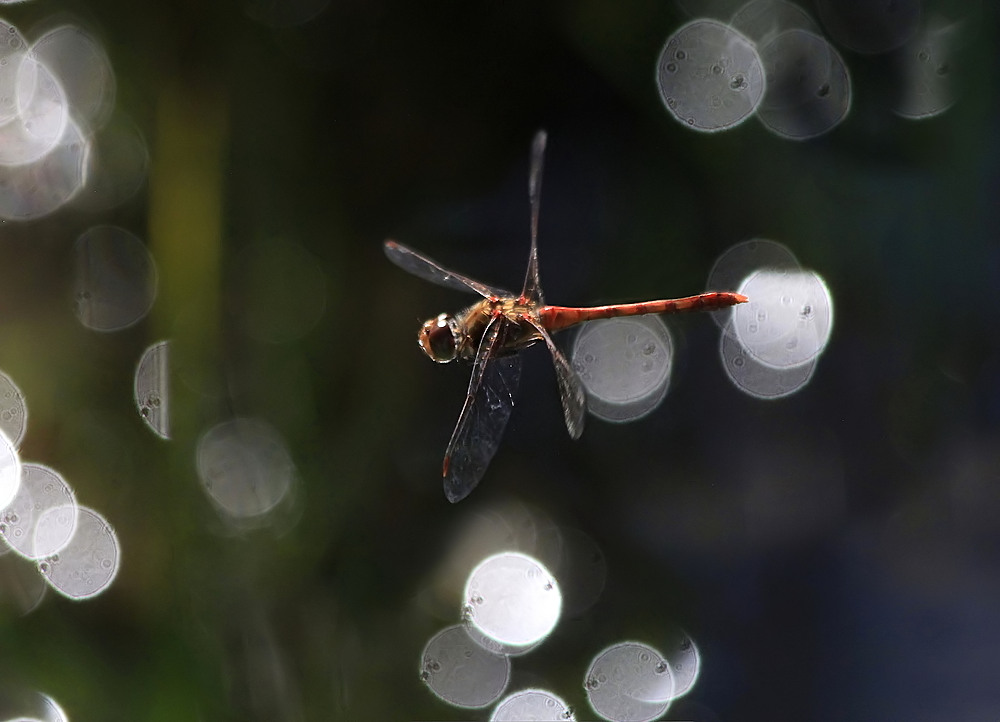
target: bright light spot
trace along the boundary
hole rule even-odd
[[[555,566],[561,557],[561,537],[557,526],[543,513],[516,500],[510,500],[474,510],[464,516],[447,546],[449,552],[438,566],[423,597],[428,613],[443,619],[454,615],[454,600],[462,594],[470,569],[486,557],[507,550],[519,551],[541,559],[545,563]]]
[[[317,258],[297,243],[278,241],[254,243],[241,252],[236,265],[243,277],[246,291],[242,300],[243,326],[248,335],[258,340],[275,343],[287,342],[303,337],[319,320],[326,309],[326,280]]]
[[[647,415],[662,402],[667,393],[672,365],[673,345],[668,329],[662,319],[656,316],[599,320],[586,324],[576,337],[571,353],[572,363],[587,391],[589,411],[599,418],[614,422],[630,422]]]
[[[69,104],[61,85],[49,69],[32,54],[27,52],[5,58],[17,68],[14,83],[14,96],[10,105],[14,113],[12,118],[0,126],[0,166],[16,166],[32,164],[44,157],[56,147],[66,130],[70,113]]]
[[[157,295],[157,274],[154,260],[142,242],[130,232],[116,226],[95,226],[84,232],[75,243],[76,268],[74,296],[75,300],[75,312],[80,323],[91,330],[106,332],[117,331],[135,324],[149,312]]]
[[[58,704],[49,696],[30,690],[20,690],[7,688],[0,696],[0,718],[8,722],[68,722],[68,717]]]
[[[19,447],[26,431],[26,427],[28,411],[23,395],[11,378],[0,371],[0,429],[12,442],[15,447]]]
[[[557,623],[561,609],[561,593],[556,581],[542,564],[527,555],[513,552],[504,552],[486,559],[473,570],[466,584],[464,613],[466,620],[488,637],[510,647],[526,647],[537,643],[548,635]]]
[[[560,527],[545,513],[520,502],[511,500],[474,510],[466,516],[447,545],[449,552],[437,567],[419,597],[420,604],[429,615],[445,618],[454,613],[454,599],[462,594],[471,568],[487,557],[505,551],[518,551],[540,561],[558,580],[565,614],[579,614],[594,604],[605,588],[607,577],[607,564],[602,549],[589,535],[578,529]],[[489,648],[508,654],[524,654],[527,648],[500,644],[480,634],[476,639]]]
[[[33,43],[30,52],[35,61],[49,70],[58,81],[78,121],[83,121],[89,130],[101,127],[107,120],[114,106],[116,86],[114,74],[105,51],[88,33],[73,25],[62,25],[46,32]]]
[[[103,47],[89,34],[77,27],[64,25],[50,29],[30,45],[15,27],[0,20],[0,219],[27,221],[51,214],[76,196],[87,183],[91,170],[119,172],[119,166],[92,165],[90,151],[92,134],[106,123],[114,107],[115,77]],[[95,187],[91,200],[107,194]]]
[[[486,706],[498,699],[508,685],[510,677],[510,661],[506,656],[494,654],[475,643],[468,635],[463,624],[443,629],[429,641],[423,650],[419,674],[421,679],[438,698],[455,706],[467,708],[477,708]]]
[[[523,722],[527,720],[542,722],[573,722],[575,718],[570,707],[559,697],[548,691],[539,689],[527,689],[509,695],[499,703],[489,718],[490,722]]]
[[[849,74],[841,56],[825,39],[807,30],[793,29],[778,35],[759,48],[768,80],[767,92],[758,112],[758,117],[765,126],[779,136],[792,140],[805,140],[827,133],[843,121],[850,109],[852,96]]]
[[[826,284],[814,273],[801,269],[793,254],[784,245],[764,239],[756,239],[734,246],[719,257],[709,276],[709,286],[715,288],[735,288],[750,298],[749,302],[736,307],[719,320],[724,332],[720,345],[720,354],[725,371],[735,385],[750,395],[762,399],[779,398],[798,391],[810,380],[818,357],[828,342],[832,327],[832,302]]]
[[[0,511],[8,507],[15,498],[21,485],[21,463],[15,446],[8,438],[5,433],[0,432]]]
[[[913,119],[924,119],[938,115],[950,108],[955,101],[956,89],[961,73],[956,72],[958,64],[957,51],[962,47],[965,24],[960,22],[950,23],[934,22],[929,24],[896,52],[895,58],[903,76],[903,91],[895,101],[895,110],[899,115]]]
[[[757,361],[772,368],[783,369],[799,366],[815,359],[826,347],[832,328],[832,301],[825,283],[818,275],[809,271],[786,271],[762,270],[748,278],[739,290],[751,300],[737,307],[732,318],[733,329],[740,344]]]
[[[711,132],[729,129],[744,121],[755,112],[765,92],[765,77],[762,63],[754,45],[737,31],[718,21],[702,19],[691,22],[681,28],[667,40],[658,60],[657,79],[661,99],[671,115],[685,126],[695,130]]]
[[[70,543],[60,553],[38,562],[39,570],[53,589],[72,599],[86,599],[103,592],[111,583],[117,574],[120,564],[120,549],[117,537],[109,523],[97,512],[87,507],[79,506],[76,530]]]
[[[603,718],[617,722],[647,722],[658,718],[664,714],[675,696],[675,685],[670,665],[658,652],[647,645],[635,642],[623,642],[615,645],[601,652],[592,662],[586,674],[584,684],[588,699],[594,711]]]
[[[886,52],[900,46],[913,36],[917,29],[921,12],[920,0],[896,0],[877,2],[870,0],[817,0],[817,10],[826,31],[839,43],[857,52],[873,54]]]
[[[719,256],[709,273],[706,290],[725,291],[736,291],[748,276],[761,268],[798,270],[799,264],[793,253],[785,245],[766,239],[752,239],[732,246]],[[732,317],[732,308],[715,311],[711,315],[719,326],[728,326]]]
[[[37,560],[60,552],[70,543],[76,528],[78,515],[75,494],[59,473],[47,466],[26,462],[22,467],[21,484],[16,496],[8,506],[0,512],[0,535],[14,551],[28,559]]]
[[[779,369],[764,365],[748,353],[729,332],[721,337],[720,353],[724,369],[732,382],[749,395],[761,399],[776,399],[795,393],[805,386],[811,380],[815,367],[815,360],[794,367]]]
[[[198,475],[207,494],[223,514],[238,520],[259,517],[274,509],[289,494],[295,475],[295,468],[283,439],[271,426],[260,420],[249,418],[237,418],[217,425],[205,432],[198,442],[196,463]]]
[[[0,124],[5,124],[17,118],[19,102],[17,90],[17,83],[21,62],[27,49],[27,43],[16,27],[0,19]]]
[[[801,7],[785,0],[752,0],[740,8],[732,17],[730,24],[733,28],[755,43],[759,47],[765,44],[784,31],[797,28],[814,32],[818,31],[818,25]]]
[[[43,694],[42,694],[40,695],[43,707],[43,722],[69,722],[69,718],[59,704],[51,697]]]
[[[137,366],[134,379],[134,399],[142,419],[151,430],[163,439],[170,439],[169,394],[169,341],[162,341],[148,347],[144,352]]]
[[[50,152],[34,163],[11,166],[0,165],[0,218],[24,221],[41,218],[57,210],[74,197],[86,183],[90,142],[84,137],[80,128],[72,119],[67,124],[64,132]]]

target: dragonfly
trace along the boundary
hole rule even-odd
[[[465,400],[445,452],[442,470],[445,497],[453,504],[465,498],[479,484],[499,446],[515,402],[521,371],[520,351],[540,342],[546,345],[554,364],[564,418],[570,437],[577,439],[582,435],[587,406],[585,389],[578,375],[552,338],[552,334],[589,321],[617,317],[720,309],[747,302],[747,296],[733,292],[708,292],[688,297],[589,307],[569,307],[546,305],[540,285],[537,240],[543,160],[547,138],[545,131],[538,131],[532,142],[529,174],[530,246],[527,269],[521,293],[517,295],[448,269],[424,255],[392,239],[384,241],[384,251],[389,260],[411,274],[449,288],[478,294],[482,300],[454,314],[443,313],[424,322],[416,335],[420,349],[436,363],[471,362],[472,371]]]

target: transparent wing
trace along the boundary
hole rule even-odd
[[[560,393],[560,398],[564,413],[564,418],[569,434],[574,440],[580,438],[584,429],[587,406],[586,401],[586,394],[581,380],[564,355],[555,344],[550,335],[542,325],[533,319],[528,320],[541,335],[547,346],[553,361]]]
[[[514,398],[520,378],[521,363],[519,355],[495,356],[494,352],[500,345],[507,320],[498,315],[488,325],[476,357],[466,399],[445,454],[443,469],[445,495],[450,502],[455,503],[466,497],[479,483],[498,448],[514,405]]]
[[[386,240],[383,245],[384,251],[389,260],[404,270],[425,280],[453,289],[463,291],[472,291],[486,298],[494,296],[510,296],[502,290],[490,287],[466,276],[449,270],[418,252],[392,240]]]
[[[523,300],[540,305],[544,304],[539,276],[537,246],[538,224],[543,163],[547,137],[543,129],[536,133],[532,144],[529,177],[530,224],[531,244],[528,266],[521,296]]]

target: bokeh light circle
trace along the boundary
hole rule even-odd
[[[0,372],[0,429],[11,441],[15,447],[20,447],[26,431],[28,411],[23,394],[13,381],[7,374]]]
[[[88,33],[75,25],[61,25],[45,32],[31,45],[31,54],[34,59],[49,70],[58,80],[78,122],[85,122],[88,131],[101,127],[107,120],[114,106],[116,86],[115,76],[104,48]]]
[[[790,368],[809,362],[821,353],[829,340],[833,318],[832,300],[824,281],[815,273],[802,270],[793,272],[769,270],[762,270],[748,278],[739,291],[748,296],[751,301],[736,308],[733,314],[733,329],[740,344],[760,363],[776,368]]]
[[[60,552],[72,539],[77,523],[77,506],[74,492],[59,473],[47,466],[26,462],[22,466],[20,486],[16,496],[7,507],[0,511],[0,535],[15,552],[28,559],[37,560]]]
[[[79,506],[76,529],[69,544],[56,555],[41,560],[37,566],[51,587],[61,594],[73,599],[84,599],[92,597],[106,590],[117,574],[120,566],[120,546],[114,530],[104,517],[89,507]]]
[[[755,112],[764,94],[766,86],[763,64],[752,42],[730,27],[716,20],[699,19],[686,24],[669,37],[660,54],[657,66],[657,82],[661,99],[671,116],[693,130],[713,132],[729,129],[743,122]]]
[[[516,552],[504,552],[492,556],[480,563],[470,574],[465,587],[463,612],[467,621],[488,637],[513,647],[524,647],[536,644],[550,633],[559,619],[562,601],[557,582],[542,564],[528,555]]]
[[[16,27],[0,19],[0,124],[5,124],[17,117],[18,109],[18,90],[17,81],[22,59],[26,53],[28,43]]]
[[[781,33],[794,28],[798,28],[815,32],[819,29],[817,23],[800,6],[786,0],[751,0],[735,12],[729,25],[755,43],[759,48]]]
[[[16,553],[1,553],[0,558],[0,589],[4,590],[0,598],[0,611],[7,619],[28,614],[37,608],[45,597],[48,587],[44,579],[39,574],[35,563]],[[5,545],[0,544],[0,551],[7,552]]]
[[[563,699],[546,690],[538,689],[524,689],[509,695],[498,704],[489,718],[490,722],[524,722],[529,720],[536,722],[573,722],[575,718],[571,709]]]
[[[72,200],[73,206],[91,212],[105,211],[120,205],[135,196],[147,176],[149,164],[149,151],[143,136],[134,123],[116,113],[97,133],[89,138],[86,174],[86,184]]]
[[[791,29],[776,36],[760,47],[760,53],[768,78],[767,92],[758,112],[758,119],[772,132],[788,140],[804,140],[817,137],[830,131],[844,120],[851,108],[852,92],[850,78],[846,65],[840,55],[825,38],[807,30]]]
[[[199,477],[205,491],[221,512],[236,519],[243,519],[261,516],[276,507],[289,493],[295,476],[295,468],[282,436],[267,423],[254,418],[236,418],[216,425],[204,433],[198,441],[196,465]]]
[[[726,250],[716,260],[708,275],[706,290],[725,291],[737,291],[749,276],[761,269],[784,269],[795,270],[799,268],[799,263],[792,251],[783,244],[768,239],[754,238],[734,245]],[[726,327],[731,326],[731,320],[734,307],[711,313],[712,318],[719,326]]]
[[[902,90],[894,104],[894,111],[901,116],[914,120],[934,117],[949,109],[955,101],[964,69],[959,61],[959,50],[963,48],[966,34],[966,22],[931,22],[892,55],[901,76]]]
[[[0,430],[0,510],[4,509],[10,505],[17,495],[21,485],[22,472],[20,459],[14,443]]]
[[[17,66],[13,92],[14,116],[0,126],[0,166],[8,167],[32,164],[49,154],[57,145],[65,132],[70,118],[69,102],[61,85],[50,69],[30,51],[6,59]]]
[[[576,337],[571,352],[572,365],[586,388],[588,399],[588,410],[597,417],[614,422],[629,422],[643,417],[655,409],[663,400],[668,390],[672,366],[673,344],[669,331],[661,318],[656,316],[599,320],[586,324]]]
[[[645,644],[634,642],[622,642],[609,647],[596,656],[587,670],[584,685],[587,696],[593,710],[603,718],[617,722],[648,722],[661,716],[667,711],[674,696],[674,682],[670,666],[656,650]]]
[[[89,329],[102,332],[117,331],[132,326],[147,315],[157,295],[157,271],[153,258],[141,240],[125,229],[115,226],[102,225],[91,227],[78,238],[74,246],[76,265],[74,296],[75,300],[74,310],[80,323]]]
[[[776,368],[760,363],[742,347],[733,334],[727,333],[722,336],[720,343],[720,355],[725,372],[734,385],[750,396],[764,400],[781,398],[792,394],[804,388],[812,377],[816,364],[816,359],[797,366],[786,368]]]
[[[662,694],[666,689],[666,685],[653,686],[637,694],[643,701],[660,702],[676,699],[688,693],[696,683],[701,669],[701,657],[698,647],[688,634],[682,630],[678,630],[663,644],[659,644],[658,649],[662,654],[662,661],[670,666],[673,684],[670,698],[666,698]]]
[[[491,704],[501,696],[508,685],[511,671],[509,659],[504,655],[495,654],[479,646],[467,633],[464,625],[455,625],[441,631],[429,640],[422,653],[419,674],[420,678],[439,699],[454,706],[466,708],[479,708]]]
[[[169,375],[169,341],[161,341],[148,347],[142,355],[135,371],[133,390],[135,403],[143,421],[159,438],[170,439]]]

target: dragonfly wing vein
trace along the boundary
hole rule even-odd
[[[407,272],[423,279],[454,290],[466,291],[472,291],[486,297],[510,295],[505,292],[488,286],[457,272],[450,271],[431,259],[395,241],[388,240],[383,243],[384,253],[390,261]]]
[[[531,321],[532,325],[538,330],[547,345],[554,364],[566,425],[570,436],[575,440],[580,438],[584,429],[586,412],[586,394],[581,380],[565,356],[558,348],[548,332],[539,322]]]
[[[449,501],[454,503],[466,497],[479,483],[499,447],[506,426],[511,414],[520,377],[521,361],[519,355],[496,356],[491,352],[503,333],[506,322],[501,316],[492,320],[485,333],[476,360],[465,403],[446,452],[444,466],[444,492]]]
[[[529,179],[530,226],[531,246],[528,265],[521,295],[523,299],[540,305],[544,304],[539,277],[537,245],[538,228],[541,194],[541,186],[544,157],[547,136],[544,130],[539,130],[536,134],[532,143]]]

